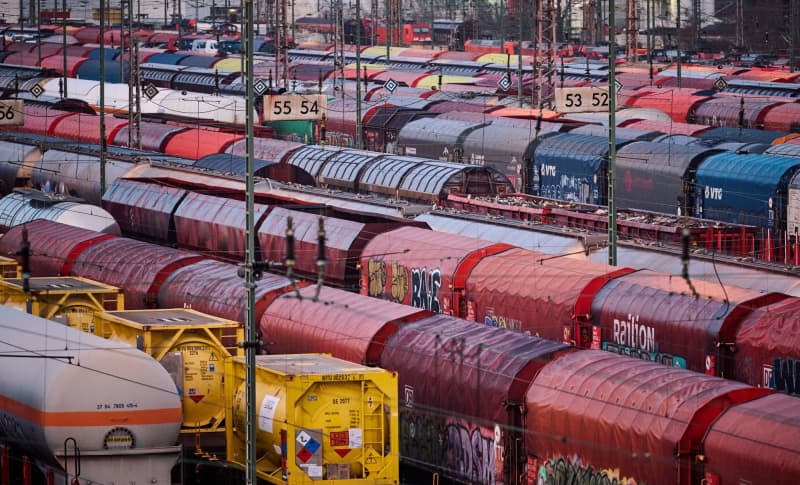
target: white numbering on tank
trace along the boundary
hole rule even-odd
[[[270,433],[273,431],[273,420],[280,398],[268,395],[263,398],[260,408],[258,423],[261,430]]]

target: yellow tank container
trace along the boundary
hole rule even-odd
[[[2,278],[21,278],[21,268],[17,261],[11,258],[0,256],[0,274]]]
[[[399,484],[399,437],[397,377],[395,373],[351,363],[325,355],[302,354],[256,356],[257,473],[260,478],[274,484],[304,484],[334,482],[338,485],[353,484]],[[243,466],[246,458],[245,438],[246,396],[244,359],[237,357],[226,362],[228,426],[226,430],[227,460]]]
[[[121,289],[80,277],[31,277],[29,281],[29,297],[23,290],[23,280],[19,278],[0,279],[0,304],[26,311],[27,302],[30,298],[31,313],[43,318],[62,322],[74,327],[80,327],[91,322],[94,314],[103,311],[124,309],[124,297]]]
[[[164,365],[173,377],[183,400],[183,431],[189,433],[201,431],[221,431],[225,414],[224,371],[224,360],[241,351],[237,346],[243,339],[243,329],[238,322],[220,318],[189,309],[151,309],[108,312],[96,314],[93,323],[84,330],[99,336],[122,341],[135,345]]]

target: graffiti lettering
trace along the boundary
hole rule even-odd
[[[790,359],[791,358],[781,359],[774,359],[772,376],[773,380],[771,387],[787,394],[800,394],[800,360]]]
[[[441,312],[439,299],[438,297],[441,284],[441,273],[438,268],[434,269],[428,275],[427,268],[411,268],[412,292],[411,305],[415,307],[429,310],[437,313]]]
[[[499,429],[490,429],[476,426],[462,420],[444,421],[408,411],[401,412],[401,453],[407,459],[425,466],[444,471],[446,475],[475,484],[502,485],[502,448],[499,444],[501,438]]]
[[[639,315],[627,314],[627,320],[621,320],[615,318],[613,322],[613,339],[614,343],[625,346],[637,348],[649,352],[656,352],[655,337],[655,328],[639,324]]]
[[[483,437],[480,428],[473,428],[472,431],[459,424],[448,424],[447,431],[446,463],[449,469],[454,470],[459,477],[466,478],[472,483],[495,484],[495,446],[494,437]]]
[[[517,331],[521,331],[521,320],[496,315],[491,309],[487,309],[487,313],[484,317],[484,324],[487,326],[501,328],[506,328]]]
[[[375,259],[371,259],[368,263],[368,292],[369,296],[377,297],[381,297],[385,288],[386,278],[386,270],[384,261]]]
[[[568,461],[562,458],[550,459],[539,467],[537,484],[540,485],[637,485],[637,481],[633,478],[621,477],[618,470],[614,470],[600,469],[596,470],[587,465],[582,465],[578,462]]]
[[[394,262],[392,265],[391,300],[398,303],[402,303],[408,291],[409,286],[408,281],[408,273],[404,267]]]
[[[630,357],[656,362],[666,366],[687,369],[687,362],[684,358],[670,354],[658,352],[650,352],[626,346],[615,344],[611,342],[604,341],[602,344],[602,349],[611,352]]]

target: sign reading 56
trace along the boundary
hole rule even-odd
[[[290,94],[292,95],[266,95],[264,98],[264,117],[266,121],[299,120],[317,120],[322,119],[327,110],[327,96],[318,94],[310,95]]]
[[[24,113],[23,100],[0,100],[0,125],[20,125],[24,124]]]
[[[556,100],[556,111],[560,113],[582,112],[603,111],[608,112],[610,103],[608,89],[595,87],[579,87],[577,88],[564,88],[556,89],[555,102]]]

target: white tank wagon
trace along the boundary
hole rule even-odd
[[[65,460],[70,484],[76,468],[73,442],[69,441],[65,457],[65,441],[72,437],[79,450],[80,476],[81,485],[119,483],[170,484],[170,472],[180,454],[180,446],[175,446],[182,420],[181,403],[174,381],[159,363],[144,353],[124,343],[104,339],[6,307],[0,307],[0,365],[4,370],[0,375],[0,437],[15,453],[28,455],[40,465],[64,475]]]
[[[25,189],[17,189],[0,200],[0,230],[5,231],[13,227],[38,219],[45,219],[64,224],[104,233],[116,235],[120,235],[120,230],[118,225],[111,214],[99,206],[81,203],[80,199],[76,199],[62,194],[46,193],[37,190]]]
[[[0,194],[6,194],[12,191],[17,186],[27,183],[30,178],[32,166],[43,156],[40,149],[36,146],[6,141],[0,141]]]

